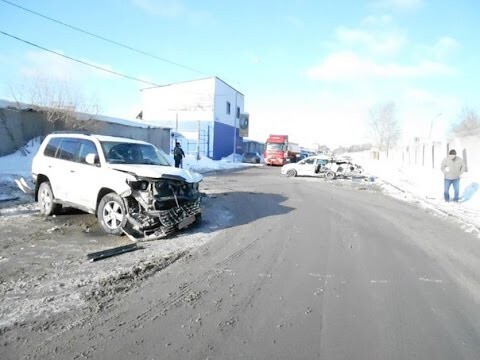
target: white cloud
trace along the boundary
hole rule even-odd
[[[409,11],[416,10],[420,8],[424,5],[424,0],[374,0],[370,2],[370,7],[377,9],[385,9],[401,11]]]
[[[133,0],[133,3],[148,13],[165,17],[175,17],[180,15],[186,11],[186,7],[181,0]]]
[[[40,76],[60,80],[70,79],[79,80],[95,77],[110,78],[114,77],[116,75],[78,63],[72,61],[54,54],[41,51],[30,51],[26,53],[25,58],[20,64],[20,70],[22,75],[28,78]],[[86,58],[81,58],[82,61],[108,70],[113,72],[113,68],[107,64],[96,63],[93,61]],[[62,55],[63,52],[59,50],[54,50]]]
[[[402,109],[402,115],[404,126],[404,138],[407,140],[417,136],[435,139],[443,139],[453,119],[455,119],[456,113],[461,105],[461,101],[457,98],[437,92],[418,88],[413,88],[403,93],[399,98],[399,108]]]
[[[457,41],[453,38],[448,36],[443,36],[445,37],[440,38],[434,46],[433,48],[434,56],[442,58],[448,56],[457,51],[460,46],[459,42]]]
[[[336,36],[337,40],[346,45],[353,46],[360,46],[367,49],[367,51],[380,54],[394,54],[404,47],[407,41],[406,36],[398,31],[371,31],[363,29],[345,27],[341,26],[336,29]]]
[[[151,15],[169,18],[176,18],[181,17],[186,19],[193,24],[208,24],[213,22],[214,20],[211,14],[206,11],[193,10],[186,5],[183,0],[132,0],[133,4],[140,8]]]
[[[375,15],[371,15],[366,17],[361,21],[362,25],[373,26],[382,26],[393,23],[393,19],[391,15],[381,15],[377,16]]]
[[[429,61],[423,61],[413,65],[403,65],[396,63],[387,63],[383,64],[372,60],[369,58],[360,56],[352,52],[336,52],[329,55],[318,65],[311,68],[307,71],[308,77],[313,80],[334,81],[345,81],[363,79],[414,78],[441,75],[452,75],[455,71],[453,68],[441,63]]]
[[[368,95],[360,96],[354,99],[345,99],[344,94],[326,91],[305,96],[290,96],[283,98],[277,95],[270,97],[257,97],[249,101],[250,125],[250,137],[263,142],[272,131],[289,134],[291,141],[299,143],[303,146],[308,146],[313,143],[327,144],[331,148],[341,145],[368,142],[367,132],[365,125],[369,107],[373,100]],[[354,126],[356,131],[347,131]]]
[[[285,16],[284,18],[285,22],[291,26],[292,27],[301,30],[305,29],[305,23],[299,18],[295,16]]]
[[[254,52],[250,51],[246,51],[244,55],[248,64],[257,65],[261,63],[261,59],[259,55]]]

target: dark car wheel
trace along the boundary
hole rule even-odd
[[[127,221],[126,210],[124,203],[121,197],[114,193],[109,193],[104,196],[101,200],[98,207],[97,211],[97,215],[98,221],[101,227],[106,233],[114,235],[118,235],[122,234],[122,233]]]
[[[287,177],[296,177],[297,173],[296,170],[292,169],[289,169],[286,174]]]

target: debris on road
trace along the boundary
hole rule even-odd
[[[87,254],[87,259],[89,259],[91,263],[92,262],[104,259],[110,257],[122,254],[128,252],[135,251],[141,249],[141,247],[138,247],[136,243],[132,243],[134,244],[130,244],[126,245],[99,251]]]

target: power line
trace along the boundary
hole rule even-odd
[[[131,46],[127,45],[121,43],[96,34],[68,24],[58,20],[42,14],[9,1],[5,0],[0,0],[5,3],[23,10],[38,16],[54,22],[69,28],[80,32],[96,38],[110,43],[138,53],[155,59],[164,62],[195,72],[205,75],[209,77],[210,75],[206,73],[201,71],[169,60],[147,52],[142,50],[137,49]]]
[[[119,76],[132,80],[150,85],[157,87],[161,87],[161,85],[151,82],[144,80],[128,75],[111,70],[80,60],[69,56],[46,48],[39,45],[23,39],[5,32],[0,30],[0,34],[2,34],[9,37],[30,45],[40,49],[54,54],[70,60],[102,71]]]
[[[196,72],[209,76],[208,74],[187,66],[168,60],[149,53],[118,42],[90,32],[74,26],[68,24],[47,16],[32,10],[26,8],[19,5],[6,0],[0,0],[5,3],[46,19],[80,32],[88,35],[102,40],[130,50],[156,59],[177,66]]]

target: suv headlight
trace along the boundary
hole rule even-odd
[[[130,181],[130,186],[131,186],[133,190],[145,191],[148,189],[149,183],[148,181],[132,181],[131,183]]]

